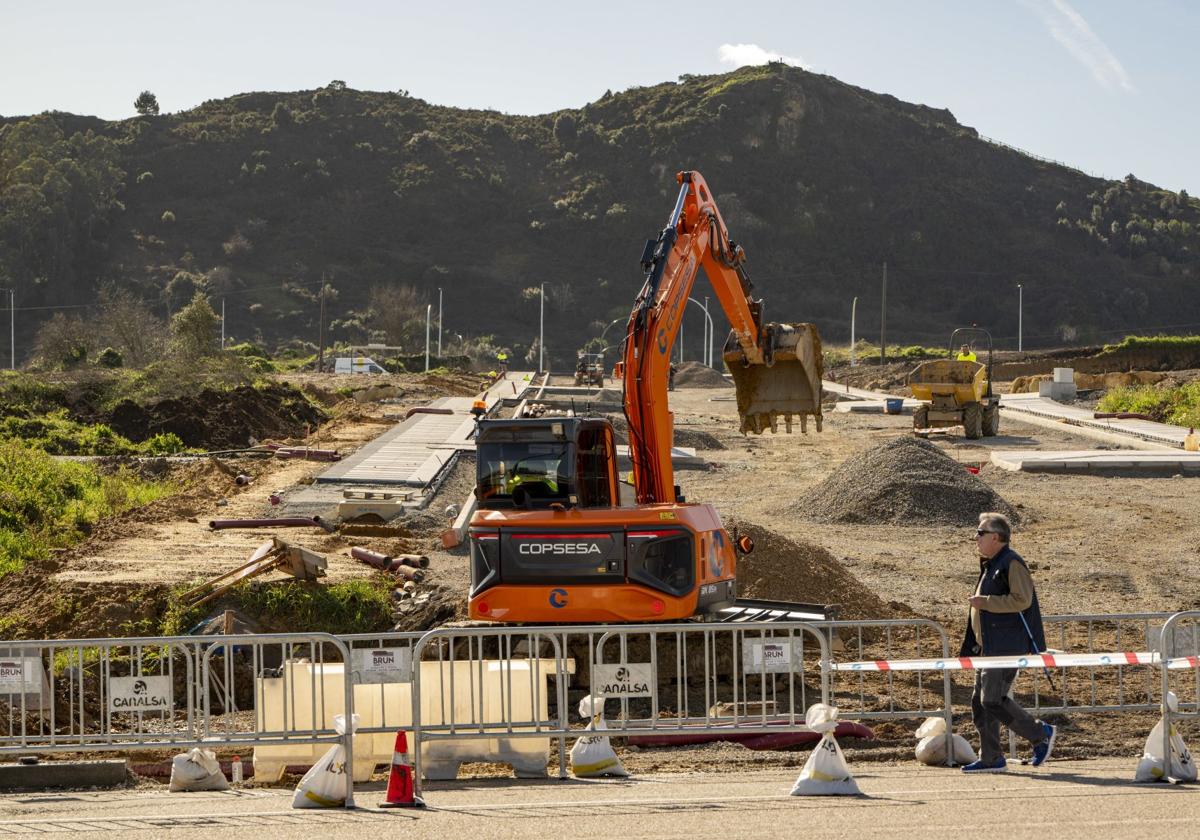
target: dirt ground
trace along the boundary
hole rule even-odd
[[[954,637],[966,617],[966,600],[978,574],[972,529],[937,525],[825,524],[807,520],[796,501],[851,455],[911,433],[911,418],[827,412],[821,433],[744,437],[739,434],[732,388],[679,388],[669,395],[677,429],[698,441],[713,438],[724,448],[699,449],[709,467],[678,472],[676,479],[689,499],[714,504],[723,515],[825,550],[891,610],[938,619]],[[1061,431],[1023,424],[1006,413],[999,437],[969,442],[954,432],[931,440],[964,466],[981,466],[979,476],[1021,514],[1013,546],[1031,562],[1044,614],[1172,611],[1200,607],[1194,520],[1197,478],[1144,478],[1008,473],[988,464],[991,449],[1090,449],[1095,443]],[[269,515],[268,493],[309,483],[326,463],[270,460],[236,462],[236,470],[254,476],[250,486],[236,487],[228,470],[205,464],[191,466],[192,489],[99,527],[88,542],[23,575],[0,593],[0,613],[28,618],[28,627],[39,628],[37,615],[61,598],[91,598],[107,616],[105,630],[154,608],[156,592],[199,576],[222,572],[242,562],[265,537],[261,531],[209,531],[208,519]],[[407,408],[450,393],[470,393],[473,383],[410,379],[389,402],[338,406],[335,419],[314,435],[311,444],[350,452],[394,424]],[[465,550],[441,551],[435,535],[450,521],[445,506],[460,503],[472,484],[470,464],[462,464],[414,526],[407,549],[429,553],[438,598],[464,600],[469,577]],[[797,766],[806,754],[758,754],[728,745],[700,750],[622,750],[631,770],[688,769],[736,759],[757,766]],[[351,543],[396,552],[395,540],[328,535],[316,529],[292,529],[287,538],[329,556],[329,583],[372,573],[347,555]],[[1067,754],[1136,751],[1152,721],[1139,718],[1117,742],[1105,737],[1111,719],[1077,720],[1062,748]],[[908,760],[917,720],[878,725],[877,740],[861,753],[882,760]],[[42,628],[59,636],[84,636],[87,629],[41,623]]]

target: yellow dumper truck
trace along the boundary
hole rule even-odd
[[[998,435],[1000,398],[992,392],[993,347],[990,334],[985,330],[974,328],[960,328],[953,333],[950,342],[950,358],[923,362],[909,374],[907,382],[915,399],[923,403],[914,410],[914,431],[963,425],[967,439]],[[953,356],[964,334],[976,334],[986,339],[987,364],[973,360],[973,350]]]

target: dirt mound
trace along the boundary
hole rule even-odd
[[[981,480],[928,441],[906,435],[881,446],[872,447],[849,458],[824,480],[804,494],[792,509],[794,513],[819,521],[846,523],[938,524],[962,526],[976,525],[980,512],[996,511],[1017,519],[1011,506]]]
[[[132,441],[139,442],[159,433],[175,433],[187,446],[213,449],[245,447],[252,438],[259,439],[298,437],[328,419],[326,414],[291,385],[272,384],[264,387],[245,386],[225,391],[206,389],[191,397],[166,399],[144,406],[128,399],[122,400],[106,415],[96,419]]]
[[[714,369],[695,361],[690,361],[678,366],[674,378],[675,387],[702,388],[731,387],[731,383],[725,379],[721,370]]]
[[[724,525],[731,533],[737,527],[739,534],[749,534],[755,541],[754,552],[737,560],[738,597],[809,603],[838,604],[838,619],[887,618],[910,611],[902,605],[888,605],[846,569],[831,553],[816,545],[792,540],[758,525],[726,516]]]
[[[715,436],[702,430],[676,427],[674,431],[674,446],[690,447],[700,450],[723,450],[727,448]]]
[[[719,439],[709,432],[693,428],[676,426],[673,431],[675,446],[690,447],[700,450],[722,450],[726,449]],[[618,415],[606,415],[607,419],[612,423],[616,442],[621,445],[628,445],[628,424],[624,416]]]

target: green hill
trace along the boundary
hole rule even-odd
[[[889,340],[938,342],[956,325],[975,321],[1001,336],[1016,335],[1016,283],[1025,285],[1025,334],[1030,345],[1103,338],[1111,331],[1200,321],[1200,203],[1136,180],[1106,181],[990,143],[948,113],[853,87],[828,77],[777,64],[609,94],[576,110],[529,117],[435,106],[406,94],[355,91],[337,82],[317,91],[246,94],[204,104],[193,111],[114,122],[59,113],[0,119],[0,286],[15,285],[19,308],[91,303],[104,280],[135,290],[165,316],[200,290],[226,302],[230,335],[271,344],[317,337],[316,291],[325,277],[338,293],[329,305],[333,339],[360,342],[369,338],[363,319],[372,286],[408,283],[436,307],[438,286],[444,289],[448,333],[493,335],[521,350],[537,332],[537,304],[521,290],[547,283],[547,344],[564,355],[628,310],[641,279],[637,264],[644,240],[657,234],[674,203],[676,170],[698,168],[710,184],[773,320],[814,320],[830,339],[847,337],[850,297],[859,294],[860,333],[875,329],[881,263],[889,270]],[[17,326],[24,347],[47,310],[35,310]]]

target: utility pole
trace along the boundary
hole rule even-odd
[[[852,299],[850,326],[850,363],[851,367],[856,366],[855,351],[855,345],[856,339],[855,335],[856,325],[856,316],[857,296]]]
[[[221,306],[221,347],[222,351],[225,349],[226,343],[225,299],[222,297]]]
[[[1023,288],[1022,284],[1017,284],[1019,300],[1018,311],[1018,352],[1023,351]]]
[[[882,270],[881,318],[880,359],[880,366],[886,365],[886,317],[887,295],[887,264],[884,260]]]
[[[0,289],[0,291],[8,292],[10,297],[10,370],[15,370],[15,289],[11,288]]]
[[[439,287],[438,333],[437,348],[437,356],[440,360],[442,356],[443,314],[443,295],[442,288]]]
[[[706,340],[705,344],[706,354],[706,366],[713,367],[713,335],[714,329],[710,321],[708,306],[709,297],[705,295],[704,304],[705,320]]]
[[[425,372],[428,373],[430,369],[430,346],[431,320],[432,304],[427,304],[426,334],[425,345]]]
[[[323,271],[322,276],[322,282],[320,294],[319,323],[319,349],[317,370],[321,373],[324,369],[324,360],[325,338],[324,331],[325,309],[325,303],[326,275]]]
[[[544,361],[544,321],[545,285],[543,282],[540,286],[539,336],[539,359],[538,372],[541,373],[545,370]]]

